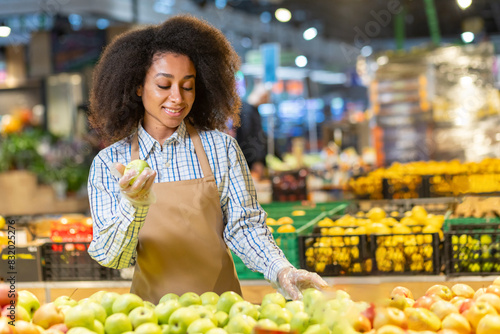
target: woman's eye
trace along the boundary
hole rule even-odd
[[[183,89],[187,91],[190,91],[194,88],[188,87],[183,87]]]
[[[167,89],[171,87],[169,86],[163,86],[159,85],[157,86],[161,89]]]

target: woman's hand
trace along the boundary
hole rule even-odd
[[[128,171],[124,175],[125,167],[122,163],[114,163],[111,169],[112,173],[119,179],[119,187],[120,185],[122,195],[133,204],[140,205],[150,205],[156,201],[155,195],[151,188],[157,172],[147,167],[137,176],[138,172],[132,169]],[[136,175],[137,177],[135,181],[131,185],[130,183],[131,179],[135,177]]]
[[[288,296],[294,300],[302,299],[302,290],[309,288],[315,288],[321,290],[329,285],[317,274],[301,269],[290,268],[286,268],[281,270],[278,274],[278,281],[281,292],[285,297],[289,297]]]

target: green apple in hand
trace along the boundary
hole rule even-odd
[[[202,301],[202,305],[217,305],[218,299],[219,299],[219,295],[217,293],[210,291],[209,291],[200,295],[201,301]]]
[[[158,319],[154,311],[154,310],[144,306],[141,306],[134,309],[130,312],[128,316],[132,323],[134,330],[136,330],[141,324],[146,323],[153,323],[157,324],[158,323]]]
[[[168,324],[169,319],[172,313],[176,310],[180,308],[181,306],[177,300],[173,299],[172,300],[168,300],[164,302],[161,302],[156,306],[154,311],[157,317],[159,325],[165,324]]]
[[[120,294],[119,294],[116,292],[107,292],[101,296],[101,304],[104,308],[106,311],[107,316],[110,316],[112,313],[113,315],[112,307],[114,302]]]
[[[256,320],[259,318],[259,312],[257,306],[247,301],[241,301],[233,304],[231,308],[229,313],[229,317],[231,318],[237,314],[244,314],[253,318]]]
[[[209,331],[209,330],[218,327],[209,319],[205,318],[201,318],[194,321],[188,326],[187,330],[187,334],[203,333],[201,334],[203,334]]]
[[[229,333],[251,334],[253,329],[254,328],[256,324],[256,320],[253,318],[243,314],[238,314],[231,318],[230,319],[227,325],[224,329]]]
[[[130,293],[126,293],[118,296],[113,303],[112,308],[112,313],[123,313],[128,315],[131,311],[137,307],[145,305],[142,299],[137,294]]]
[[[238,294],[232,291],[226,291],[221,294],[217,303],[217,311],[223,311],[229,314],[229,312],[233,304],[240,301],[243,301],[243,298]]]
[[[281,306],[281,307],[285,307],[286,303],[286,301],[285,297],[281,294],[277,292],[273,293],[269,293],[265,295],[264,296],[262,300],[261,307],[263,307],[269,304],[277,304]]]
[[[124,171],[124,175],[131,170],[135,171],[136,172],[136,176],[135,176],[131,179],[129,184],[132,185],[138,177],[146,167],[150,168],[149,164],[145,161],[140,159],[136,159],[136,160],[131,161],[126,167]]]
[[[192,305],[202,305],[202,301],[200,296],[197,294],[193,292],[187,292],[180,296],[178,300],[181,306],[186,307]]]
[[[69,329],[75,327],[84,327],[88,329],[93,330],[94,328],[94,324],[95,316],[94,312],[92,308],[84,304],[80,304],[71,308],[66,311],[65,316],[64,322]]]
[[[106,320],[104,324],[104,329],[106,334],[118,334],[129,331],[133,330],[132,322],[126,314],[122,313],[117,313],[109,316]]]
[[[181,307],[173,312],[170,316],[168,326],[169,324],[169,332],[172,334],[185,334],[190,324],[196,320],[200,318],[199,312],[194,308],[190,307]]]
[[[137,327],[134,331],[134,333],[139,334],[162,334],[162,330],[160,326],[157,323],[147,322],[148,323],[144,323]]]
[[[31,319],[33,316],[35,311],[40,307],[40,303],[38,299],[34,294],[29,291],[25,290],[20,290],[18,293],[18,298],[17,305],[21,306],[27,311]]]
[[[178,300],[179,298],[180,297],[176,294],[174,293],[168,293],[161,297],[161,300],[160,298],[159,303],[161,303],[172,299],[174,300]]]

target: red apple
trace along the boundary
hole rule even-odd
[[[425,295],[428,296],[436,295],[440,297],[440,298],[444,300],[449,301],[454,297],[453,293],[450,288],[444,285],[438,284],[432,286],[426,291]]]
[[[437,332],[441,327],[441,321],[438,316],[433,313],[428,309],[424,308],[407,308],[405,311],[408,317],[408,329],[418,331],[432,331]]]
[[[6,305],[15,304],[17,301],[17,293],[14,287],[13,286],[12,290],[10,285],[6,283],[0,283],[0,308],[2,308]]]
[[[372,325],[369,319],[365,316],[361,314],[358,314],[358,315],[349,320],[349,321],[351,325],[354,330],[361,333],[365,333],[371,330],[372,329]]]
[[[17,320],[15,323],[15,329],[14,329],[16,334],[42,334],[42,333],[36,325],[26,321],[21,320]]]
[[[485,293],[492,293],[497,295],[500,296],[500,285],[491,285],[487,287]]]
[[[61,324],[56,324],[49,327],[49,330],[57,330],[62,332],[65,333],[68,331],[68,327],[63,323],[59,323]]]
[[[463,313],[463,314],[467,319],[471,325],[472,329],[475,330],[479,322],[485,315],[490,314],[496,315],[498,314],[493,306],[483,301],[476,301],[470,308]]]
[[[478,299],[476,298],[483,294],[486,293],[486,288],[479,288],[475,293],[473,299]]]
[[[368,307],[360,313],[363,315],[369,320],[372,325],[373,325],[373,323],[375,315],[375,309],[376,309],[374,304],[372,302],[369,307]]]
[[[475,300],[478,301],[482,301],[486,302],[492,306],[494,307],[498,314],[499,312],[500,314],[500,298],[498,295],[490,293],[484,293]]]
[[[451,287],[451,290],[455,296],[459,296],[467,298],[473,298],[475,292],[473,288],[467,284],[457,283]]]
[[[478,326],[477,327],[476,334],[496,334],[500,333],[500,315],[494,315],[488,314],[483,317],[479,322]]]
[[[451,302],[443,300],[441,300],[436,302],[431,306],[430,311],[437,315],[440,320],[442,321],[448,314],[453,313],[459,313],[459,311],[456,306],[451,303]]]
[[[405,314],[402,310],[392,307],[377,307],[375,310],[375,316],[373,322],[373,328],[378,329],[385,325],[393,325],[397,326],[401,328],[407,328],[407,319]]]
[[[459,296],[455,296],[450,302],[456,306],[458,310],[459,309],[460,311],[460,307],[464,300],[465,302],[466,298]]]
[[[475,302],[475,300],[471,299],[465,299],[461,304],[459,310],[460,313],[462,314],[468,310]]]
[[[12,334],[14,333],[13,326],[10,326],[9,323],[9,319],[4,317],[0,317],[0,334]]]
[[[393,298],[396,296],[403,296],[409,298],[414,299],[412,293],[408,288],[400,286],[396,286],[392,291],[390,297]]]
[[[53,303],[44,304],[37,309],[34,314],[32,320],[33,323],[47,329],[52,326],[56,324],[64,323],[64,315],[61,311],[60,307]]]
[[[430,309],[430,308],[432,305],[433,304],[439,300],[442,300],[439,296],[435,295],[428,295],[430,296],[425,295],[416,299],[414,304],[413,305],[414,308],[423,308]]]
[[[384,325],[375,332],[378,334],[405,334],[406,332],[405,330],[397,326],[393,325]]]
[[[443,319],[442,324],[442,328],[445,329],[451,329],[456,331],[460,334],[470,334],[471,332],[471,328],[470,324],[467,319],[463,315],[454,313],[451,313]]]
[[[30,322],[31,318],[29,314],[22,306],[18,305],[5,305],[2,310],[1,312],[1,316],[4,317],[9,318],[9,320],[24,320]]]

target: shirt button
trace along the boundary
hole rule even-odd
[[[170,166],[170,162],[166,162],[165,165],[165,167],[169,167]]]

